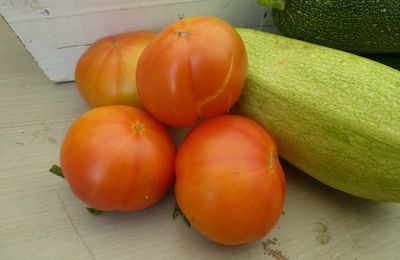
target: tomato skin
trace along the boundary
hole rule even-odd
[[[138,93],[145,108],[159,120],[167,124],[177,126],[188,126],[192,124],[200,117],[208,118],[222,114],[229,110],[236,102],[244,85],[247,74],[247,53],[243,42],[238,33],[227,23],[215,17],[202,16],[183,19],[172,24],[159,33],[155,38],[145,49],[140,57],[136,73]]]
[[[190,132],[179,149],[176,160],[176,174],[175,191],[177,202],[182,211],[196,229],[207,238],[219,243],[229,245],[247,243],[259,239],[271,230],[279,218],[283,209],[285,189],[285,177],[280,165],[276,146],[273,140],[262,127],[249,119],[240,116],[222,115],[202,122]]]
[[[133,32],[118,34],[102,38],[93,43],[82,55],[78,61],[75,70],[75,75],[76,85],[81,96],[91,108],[110,105],[125,105],[134,106],[142,108],[137,92],[136,83],[136,69],[139,58],[143,50],[151,40],[155,37],[156,33],[152,32],[144,31],[142,32]]]
[[[160,123],[147,113],[139,109],[126,106],[108,106],[94,109],[82,115],[72,124],[65,137],[60,154],[61,166],[65,177],[71,189],[77,197],[92,207],[104,211],[114,210],[119,211],[133,211],[143,209],[152,205],[163,197],[173,182],[174,176],[174,163],[176,151],[175,145],[165,126]]]

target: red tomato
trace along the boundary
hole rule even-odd
[[[109,106],[94,109],[82,115],[72,124],[65,137],[61,150],[61,167],[65,177],[75,195],[90,206],[100,210],[134,211],[148,207],[162,198],[172,183],[174,176],[174,163],[176,151],[175,145],[165,126],[160,123],[147,113],[139,109],[126,106]]]
[[[91,108],[109,105],[127,105],[141,107],[136,88],[136,68],[140,55],[147,44],[155,37],[156,33],[152,32],[131,32],[110,36],[100,39],[92,44],[83,54],[80,58],[75,69],[75,78],[77,87],[81,96]]]
[[[165,28],[145,49],[140,57],[137,69],[137,84],[139,96],[145,108],[159,120],[169,125],[182,126],[192,125],[199,117],[210,117],[222,114],[230,109],[238,99],[246,79],[247,73],[247,56],[244,44],[238,33],[227,23],[217,18],[211,17],[194,17],[180,20]]]
[[[279,162],[277,149],[273,140],[263,128],[249,119],[239,116],[225,115],[203,121],[188,134],[178,152],[176,160],[176,179],[175,190],[177,202],[182,211],[196,229],[206,237],[216,242],[229,245],[246,243],[259,239],[269,232],[280,217],[284,203],[285,185],[285,177]]]

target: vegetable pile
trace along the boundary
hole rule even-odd
[[[280,156],[316,179],[336,189],[367,199],[400,202],[400,71],[343,50],[365,54],[379,52],[399,53],[399,5],[393,1],[381,1],[388,12],[379,15],[374,11],[372,16],[351,29],[314,22],[329,15],[346,16],[345,21],[354,21],[354,14],[363,10],[360,6],[370,1],[337,2],[348,7],[348,12],[339,12],[340,6],[332,12],[323,13],[332,1],[296,0],[258,0],[274,9],[274,20],[285,36],[280,36],[251,29],[235,29],[227,23],[215,17],[202,16],[178,20],[159,32],[133,32],[110,36],[94,42],[81,57],[76,66],[76,85],[83,99],[92,109],[75,120],[66,134],[60,153],[61,168],[54,166],[51,171],[66,179],[73,193],[88,206],[91,212],[98,214],[104,211],[138,211],[156,204],[173,185],[177,203],[173,217],[182,215],[187,224],[212,241],[227,245],[248,243],[261,238],[272,229],[281,216],[285,197],[285,177],[280,164]],[[167,127],[191,127],[189,133],[177,148]],[[372,43],[365,42],[376,30],[383,31],[387,39],[371,39]],[[381,20],[389,23],[376,29],[371,23]],[[317,12],[317,16],[308,17],[308,12]],[[293,24],[287,17],[295,17],[297,22]],[[357,26],[374,30],[356,30]],[[391,66],[396,67],[398,55],[395,59]],[[325,29],[327,38],[321,37]]]
[[[136,211],[152,206],[160,200],[174,183],[177,206],[174,216],[180,213],[188,223],[210,240],[223,244],[230,245],[247,243],[261,238],[271,230],[281,215],[284,203],[285,177],[280,164],[276,144],[270,135],[257,123],[243,116],[226,114],[238,100],[247,76],[247,55],[245,46],[238,32],[229,24],[215,17],[193,17],[176,21],[157,34],[150,32],[133,32],[106,37],[93,43],[81,57],[76,67],[76,84],[82,97],[92,109],[76,119],[66,133],[60,154],[61,168],[55,167],[51,170],[65,177],[74,195],[88,205],[90,212],[98,214],[104,211]],[[192,126],[191,130],[178,149],[166,127]]]

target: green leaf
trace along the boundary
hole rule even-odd
[[[280,10],[284,10],[285,6],[286,0],[257,0],[258,3],[262,5],[269,6],[267,7],[274,8]]]
[[[188,228],[192,227],[191,226],[190,220],[185,216],[177,203],[176,201],[173,213],[173,218],[174,220],[179,217],[183,217],[182,218]]]
[[[99,215],[103,213],[104,211],[93,208],[90,208],[88,207],[86,208],[89,212],[90,213],[93,215]]]
[[[62,170],[60,166],[54,164],[54,165],[48,170],[52,173],[60,177],[65,178],[63,174]]]

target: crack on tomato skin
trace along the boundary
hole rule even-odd
[[[194,73],[193,62],[193,57],[189,55],[189,47],[187,44],[188,52],[187,51],[188,55],[189,70],[191,91],[191,95],[193,99],[193,103],[195,107],[196,105],[196,101],[194,93],[195,93],[194,86],[194,81],[193,77]],[[196,110],[197,111],[192,111],[195,112],[198,118],[201,118],[201,113],[199,113],[199,111],[198,106]]]
[[[270,170],[273,170],[275,167],[275,160],[273,151],[270,151],[268,158],[268,166]]]
[[[198,115],[202,115],[202,111],[203,107],[210,103],[219,97],[226,89],[232,77],[233,71],[234,58],[233,54],[232,54],[228,71],[226,75],[222,84],[221,85],[213,95],[209,96],[203,100],[199,102],[198,101],[197,109],[197,113]],[[227,102],[229,102],[228,104],[229,106],[230,101]]]
[[[227,113],[230,113],[230,109],[233,97],[232,99],[232,93],[229,93],[228,96],[228,100],[226,110]]]

